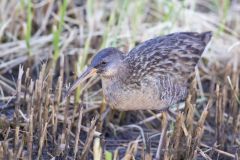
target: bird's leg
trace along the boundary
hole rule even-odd
[[[164,139],[166,136],[166,134],[168,126],[168,114],[167,112],[163,112],[162,117],[162,132],[160,137],[158,146],[155,158],[157,159],[155,160],[160,160],[161,152],[164,141]]]

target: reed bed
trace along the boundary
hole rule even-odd
[[[239,38],[240,32],[240,3],[234,0],[218,1],[212,0],[196,1],[139,0],[95,1],[91,0],[85,1],[62,1],[44,0],[40,1],[20,0],[0,0],[0,7],[0,159],[65,159],[98,160],[102,159],[111,160],[125,159],[123,160],[141,159],[150,160],[154,159],[175,160],[210,159],[238,160],[240,155],[240,98],[239,94],[240,62]],[[214,36],[207,48],[196,70],[196,77],[193,81],[186,101],[170,107],[170,113],[154,111],[136,111],[120,112],[109,108],[102,95],[101,84],[99,78],[90,79],[76,90],[66,101],[62,101],[69,86],[86,66],[91,58],[99,49],[111,46],[120,48],[123,52],[127,52],[139,43],[152,37],[178,31],[195,31],[200,32],[209,30],[214,31]],[[160,144],[161,151],[157,149]]]

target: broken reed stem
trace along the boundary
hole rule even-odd
[[[32,155],[33,139],[33,118],[34,114],[33,110],[34,112],[33,103],[34,99],[33,94],[34,83],[31,79],[30,82],[30,84],[28,88],[29,88],[28,90],[28,94],[26,95],[27,109],[27,116],[29,120],[28,122],[27,131],[28,129],[27,136],[27,145],[28,155],[28,159],[32,159]]]
[[[28,131],[28,135],[27,133],[28,137],[27,135],[28,150],[28,159],[32,159],[33,153],[32,155],[33,140],[33,113],[34,115],[33,110],[33,108],[31,108],[31,110],[29,118]]]
[[[53,127],[52,131],[53,137],[53,144],[55,144],[56,140],[57,131],[58,121],[57,114],[58,116],[58,106],[60,106],[61,95],[63,82],[62,81],[62,77],[60,77],[62,76],[58,77],[57,85],[55,93],[54,103],[52,113],[52,119]]]
[[[170,148],[169,150],[170,146],[170,141],[171,139],[169,134],[168,133],[165,140],[166,142],[165,150],[166,150],[164,153],[163,160],[170,160],[170,153],[169,155],[170,151]],[[152,160],[152,158],[150,159],[149,157],[149,160]]]
[[[41,158],[42,154],[42,149],[44,145],[44,141],[47,133],[47,123],[45,123],[43,130],[42,130],[40,139],[39,144],[38,153],[37,160],[39,160]]]
[[[26,141],[26,135],[24,135],[21,142],[20,141],[20,146],[18,150],[16,158],[19,159],[20,159],[20,157],[22,153],[25,141]]]
[[[197,95],[196,90],[197,90],[196,87],[196,79],[194,79],[191,84],[190,86],[189,93],[185,102],[184,114],[186,118],[185,120],[186,124],[186,127],[188,131],[192,133],[193,127],[193,120],[196,104]]]
[[[47,94],[45,99],[45,103],[43,113],[43,122],[44,124],[48,122],[49,115],[49,111],[50,99],[51,98],[50,94]]]
[[[204,109],[199,120],[198,121],[198,122],[193,134],[191,147],[187,155],[189,160],[196,159],[196,154],[197,148],[200,144],[200,141],[202,137],[204,130],[204,125],[206,118],[208,114],[208,111],[212,104],[211,100],[211,98],[208,102],[207,106]]]
[[[65,139],[63,143],[65,144],[64,157],[65,158],[66,158],[68,149],[67,150],[68,146],[69,142],[68,142],[70,130],[71,130],[71,122],[72,122],[68,117],[69,110],[69,106],[70,96],[69,98],[68,96],[67,101],[64,106],[65,110],[64,111],[64,116],[63,127],[64,137]]]
[[[220,90],[220,86],[221,85],[217,84],[216,89],[216,121],[215,119],[216,123],[216,134],[217,144],[218,144],[222,145],[220,147],[222,148],[224,144],[225,139],[224,128],[223,129],[224,116],[223,103],[222,105],[223,100],[223,96],[221,91]]]
[[[160,160],[162,147],[164,142],[165,136],[166,138],[166,134],[168,123],[168,116],[167,114],[169,113],[163,112],[162,117],[162,121],[161,123],[162,127],[162,131],[159,141],[157,151],[155,156],[157,160]]]
[[[69,141],[70,136],[71,126],[71,121],[66,121],[68,122],[67,125],[67,129],[65,131],[65,137],[64,135],[65,139],[65,144],[64,155],[64,159],[66,159],[68,154],[69,143],[70,139]]]
[[[31,114],[31,110],[33,107],[33,96],[34,82],[31,80],[30,79],[30,84],[28,88],[28,94],[26,96],[27,110],[27,118],[28,116],[28,119]]]
[[[35,94],[36,101],[34,105],[34,109],[35,109],[34,113],[37,113],[36,118],[34,116],[34,122],[38,122],[36,126],[33,127],[37,127],[38,132],[36,133],[40,133],[41,132],[44,124],[42,120],[43,106],[42,108],[43,99],[44,99],[42,95],[43,93],[43,87],[44,89],[43,85],[45,72],[46,68],[46,64],[43,64],[42,67],[39,77],[39,78],[36,82],[35,86],[35,90],[34,94]]]
[[[93,156],[94,158],[92,159],[97,160],[102,160],[103,159],[102,152],[103,154],[102,150],[101,141],[100,137],[96,137],[94,138],[93,147]]]
[[[240,111],[239,110],[240,101],[239,100],[239,77],[238,62],[240,57],[239,56],[237,57],[236,55],[235,63],[233,63],[232,70],[232,80],[231,97],[231,101],[230,103],[232,107],[232,114],[233,120],[231,130],[232,128],[233,137],[231,143],[232,144],[234,144],[235,140],[237,136],[238,127],[238,115]]]
[[[78,145],[80,133],[81,129],[82,119],[83,112],[82,114],[82,106],[79,111],[78,119],[77,123],[77,127],[75,136],[74,151],[74,159],[76,159],[76,157],[78,149]]]
[[[31,81],[31,78],[29,74],[30,70],[28,67],[27,70],[25,74],[25,78],[24,82],[25,86],[29,86]],[[26,103],[27,101],[26,97],[29,92],[29,91],[27,88],[24,93],[24,99]]]
[[[180,141],[182,137],[183,133],[182,129],[182,125],[184,122],[184,117],[182,113],[178,113],[176,119],[176,121],[172,136],[170,137],[169,146],[169,147],[165,149],[168,149],[168,152],[166,152],[168,156],[165,157],[169,157],[171,159],[176,159],[178,155],[179,156],[182,151],[182,147],[183,147],[185,146],[180,146]]]
[[[211,146],[209,146],[205,144],[201,143],[200,146],[205,148],[213,150],[219,153],[229,157],[230,158],[234,159],[235,158],[237,160],[238,160],[237,157],[238,159],[237,155],[232,154],[228,152],[221,150]]]
[[[197,150],[200,154],[205,160],[212,160],[210,156],[209,156],[203,151],[198,147]]]
[[[9,150],[8,142],[6,141],[5,140],[2,144],[3,149],[3,153],[4,153],[3,157],[6,159],[12,160],[13,158],[13,152]]]
[[[47,91],[45,91],[44,100],[45,98],[43,105],[43,124],[47,123],[48,122],[49,112],[50,101],[51,95],[50,97],[52,85],[53,74],[53,70],[51,69],[50,68],[49,73],[47,77],[47,82],[45,90]]]
[[[140,136],[139,136],[135,139],[137,140],[131,141],[128,145],[128,146],[127,150],[123,159],[126,160],[131,160],[136,158],[134,157],[136,154],[138,149],[139,143],[138,145],[139,141]]]
[[[18,147],[19,141],[19,125],[20,121],[19,116],[20,103],[21,95],[21,85],[23,73],[24,73],[23,68],[22,66],[19,66],[19,70],[17,82],[17,94],[16,98],[17,96],[15,107],[15,111],[14,115],[15,121],[15,131],[14,146],[14,155],[17,156]]]
[[[96,131],[96,127],[95,125],[98,117],[94,117],[96,118],[92,120],[91,123],[91,124],[87,138],[85,143],[84,146],[80,159],[81,160],[86,160],[87,156],[87,155],[89,151],[90,146],[93,140],[95,129]]]
[[[16,124],[15,130],[15,134],[14,145],[14,156],[16,156],[18,148],[19,140],[19,125]],[[18,121],[18,123],[19,123],[19,122]]]
[[[76,117],[78,117],[76,127],[76,132],[75,136],[76,138],[74,144],[74,159],[76,158],[78,149],[78,144],[80,133],[82,121],[82,105],[80,108],[78,114],[77,111],[79,107],[80,101],[80,100],[78,97],[77,99],[75,95],[74,97],[73,112],[72,120],[71,118],[71,123],[74,124],[75,118]]]
[[[68,122],[69,118],[68,120],[69,105],[69,102],[70,100],[68,96],[67,101],[67,102],[64,106],[65,110],[64,108],[64,116],[63,127],[63,131],[65,131],[67,127]]]

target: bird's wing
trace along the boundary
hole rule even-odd
[[[195,67],[199,60],[207,44],[210,40],[212,35],[211,32],[205,32],[200,34],[195,32],[181,32],[177,33],[170,34],[166,36],[161,36],[144,42],[140,44],[131,50],[128,54],[125,59],[129,64],[133,71],[132,76],[136,79],[141,79],[141,77],[150,76],[155,76],[155,77],[167,75],[176,78],[180,80],[184,80],[193,72]]]

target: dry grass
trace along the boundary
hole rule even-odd
[[[96,160],[141,159],[150,160],[155,158],[176,160],[181,159],[233,159],[238,160],[240,155],[240,99],[239,95],[240,61],[239,47],[240,23],[240,3],[235,0],[218,1],[212,0],[194,1],[140,0],[96,1],[90,0],[86,1],[58,1],[44,0],[40,1],[20,0],[0,0],[0,119],[0,159],[92,159]],[[215,33],[196,72],[196,80],[193,81],[187,101],[171,107],[171,114],[149,111],[122,112],[110,110],[102,97],[100,79],[92,79],[83,85],[64,104],[62,101],[68,86],[84,68],[93,54],[101,48],[109,46],[115,46],[126,52],[140,42],[155,36],[177,31],[204,31],[211,30]],[[161,150],[156,149],[160,146]]]

